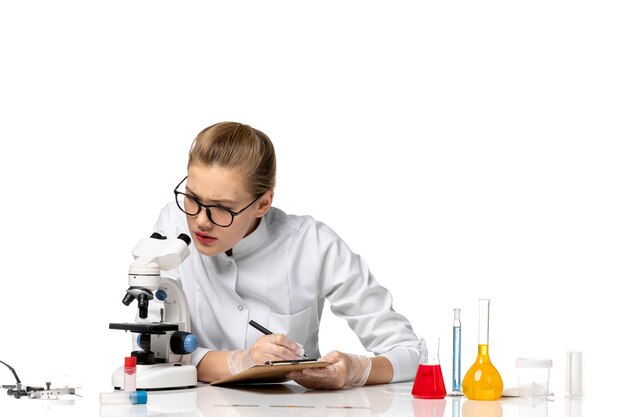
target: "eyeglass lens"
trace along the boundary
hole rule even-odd
[[[218,207],[215,206],[211,207],[207,207],[207,217],[216,225],[224,227],[229,226],[233,221],[233,215],[228,211]],[[197,201],[184,194],[176,194],[177,204],[180,209],[188,215],[193,216],[198,215],[202,208]]]

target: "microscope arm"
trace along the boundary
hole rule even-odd
[[[187,299],[178,282],[171,278],[162,277],[156,297],[159,298],[163,292],[168,296],[162,300],[164,304],[164,312],[163,321],[169,323],[181,323],[178,330],[189,332],[191,331],[190,320]]]

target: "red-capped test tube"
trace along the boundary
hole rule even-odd
[[[136,357],[133,356],[129,357],[125,357],[124,370],[124,386],[123,390],[128,392],[132,392],[136,391],[136,370],[137,372],[136,363]]]

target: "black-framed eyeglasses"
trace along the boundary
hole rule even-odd
[[[249,204],[240,210],[236,211],[217,205],[208,205],[201,202],[195,197],[177,190],[187,178],[187,176],[175,187],[174,192],[177,205],[181,211],[190,216],[194,216],[198,215],[203,207],[206,211],[207,218],[214,224],[221,227],[229,227],[234,222],[234,218],[253,205],[263,194],[260,194]]]

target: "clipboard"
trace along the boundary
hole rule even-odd
[[[210,385],[224,385],[247,384],[284,382],[288,380],[286,376],[289,372],[302,370],[308,368],[321,368],[329,366],[330,363],[313,359],[306,359],[302,360],[278,361],[271,362],[267,362],[263,365],[256,365],[237,374],[218,380],[210,382]]]

